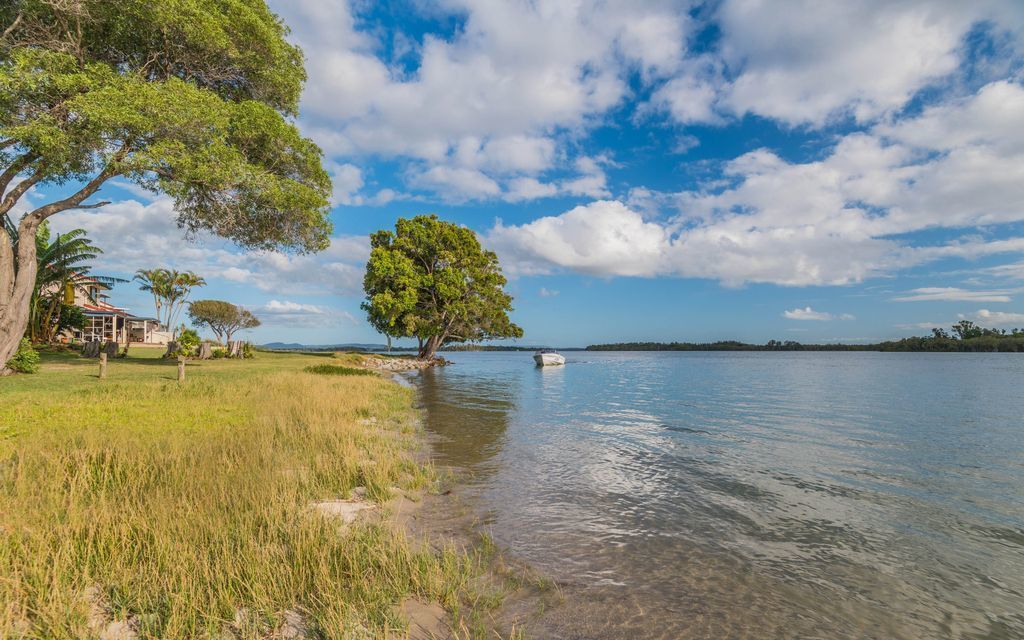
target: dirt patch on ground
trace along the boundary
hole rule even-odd
[[[413,640],[448,640],[456,638],[455,634],[451,631],[450,619],[446,611],[438,602],[426,602],[415,598],[406,600],[400,605],[400,610],[404,618],[409,621],[409,632],[408,639]]]

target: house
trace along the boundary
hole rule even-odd
[[[109,286],[87,276],[81,276],[68,286],[65,292],[65,303],[79,307],[85,317],[84,330],[72,330],[65,333],[64,339],[84,342],[96,340],[143,346],[148,345],[158,346],[167,344],[172,338],[172,334],[165,329],[156,318],[135,316],[124,309],[108,303],[109,296],[105,292],[111,290]]]

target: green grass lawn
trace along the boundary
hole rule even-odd
[[[72,354],[45,354],[41,373],[0,379],[0,638],[94,638],[90,623],[90,591],[101,594],[110,620],[131,620],[141,638],[267,638],[288,610],[299,610],[318,638],[404,637],[406,626],[396,607],[406,596],[439,601],[458,619],[476,563],[462,553],[416,551],[401,532],[386,524],[366,523],[340,533],[338,524],[311,511],[312,501],[350,496],[355,487],[366,487],[369,500],[385,501],[393,488],[420,489],[431,483],[431,472],[416,460],[412,392],[379,376],[324,376],[303,370],[318,364],[355,364],[354,356],[258,353],[256,359],[189,362],[185,383],[176,382],[176,363],[160,359],[160,351],[135,348],[129,358],[110,360],[107,380],[98,380],[98,363]]]

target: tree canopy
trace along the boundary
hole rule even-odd
[[[248,310],[228,302],[217,300],[198,300],[189,304],[189,317],[193,324],[199,327],[206,327],[213,331],[219,342],[230,342],[234,333],[239,330],[258,327],[261,323],[259,319]]]
[[[173,198],[178,224],[190,233],[208,231],[230,239],[247,248],[317,251],[327,247],[331,227],[327,218],[330,181],[322,166],[320,148],[300,134],[293,121],[305,76],[301,52],[286,40],[287,27],[259,0],[17,0],[0,3],[0,215],[9,212],[34,185],[69,185],[70,194],[36,206],[19,221],[19,235],[31,238],[44,219],[67,209],[99,205],[85,203],[108,180],[116,176]],[[0,364],[11,355],[11,335],[23,332],[29,297],[14,272],[34,260],[34,243],[21,242],[16,255],[6,238],[0,238]]]
[[[371,236],[371,253],[364,280],[366,299],[362,306],[367,313],[369,322],[383,334],[395,337],[416,337],[420,343],[420,358],[433,358],[438,349],[450,343],[479,341],[523,336],[522,329],[511,322],[508,314],[512,309],[512,297],[504,291],[506,281],[494,252],[483,249],[474,233],[469,229],[441,220],[435,215],[423,215],[408,219],[398,219],[394,232],[382,229]]]

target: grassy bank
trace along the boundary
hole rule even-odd
[[[360,524],[340,533],[338,523],[308,508],[316,500],[349,497],[355,487],[365,487],[368,500],[387,501],[394,487],[416,490],[428,486],[431,472],[416,462],[412,392],[377,376],[319,375],[304,369],[321,364],[351,364],[329,355],[260,354],[255,360],[190,362],[185,383],[175,382],[176,367],[157,359],[158,353],[136,350],[131,358],[111,361],[107,380],[97,380],[97,364],[71,355],[47,355],[41,373],[0,380],[0,637],[78,638],[94,636],[97,598],[111,620],[131,620],[142,638],[264,638],[283,622],[286,611],[298,611],[315,638],[403,637],[407,626],[396,606],[409,596],[441,603],[458,618],[468,598],[475,561],[455,551],[416,551],[402,533],[385,524]]]

